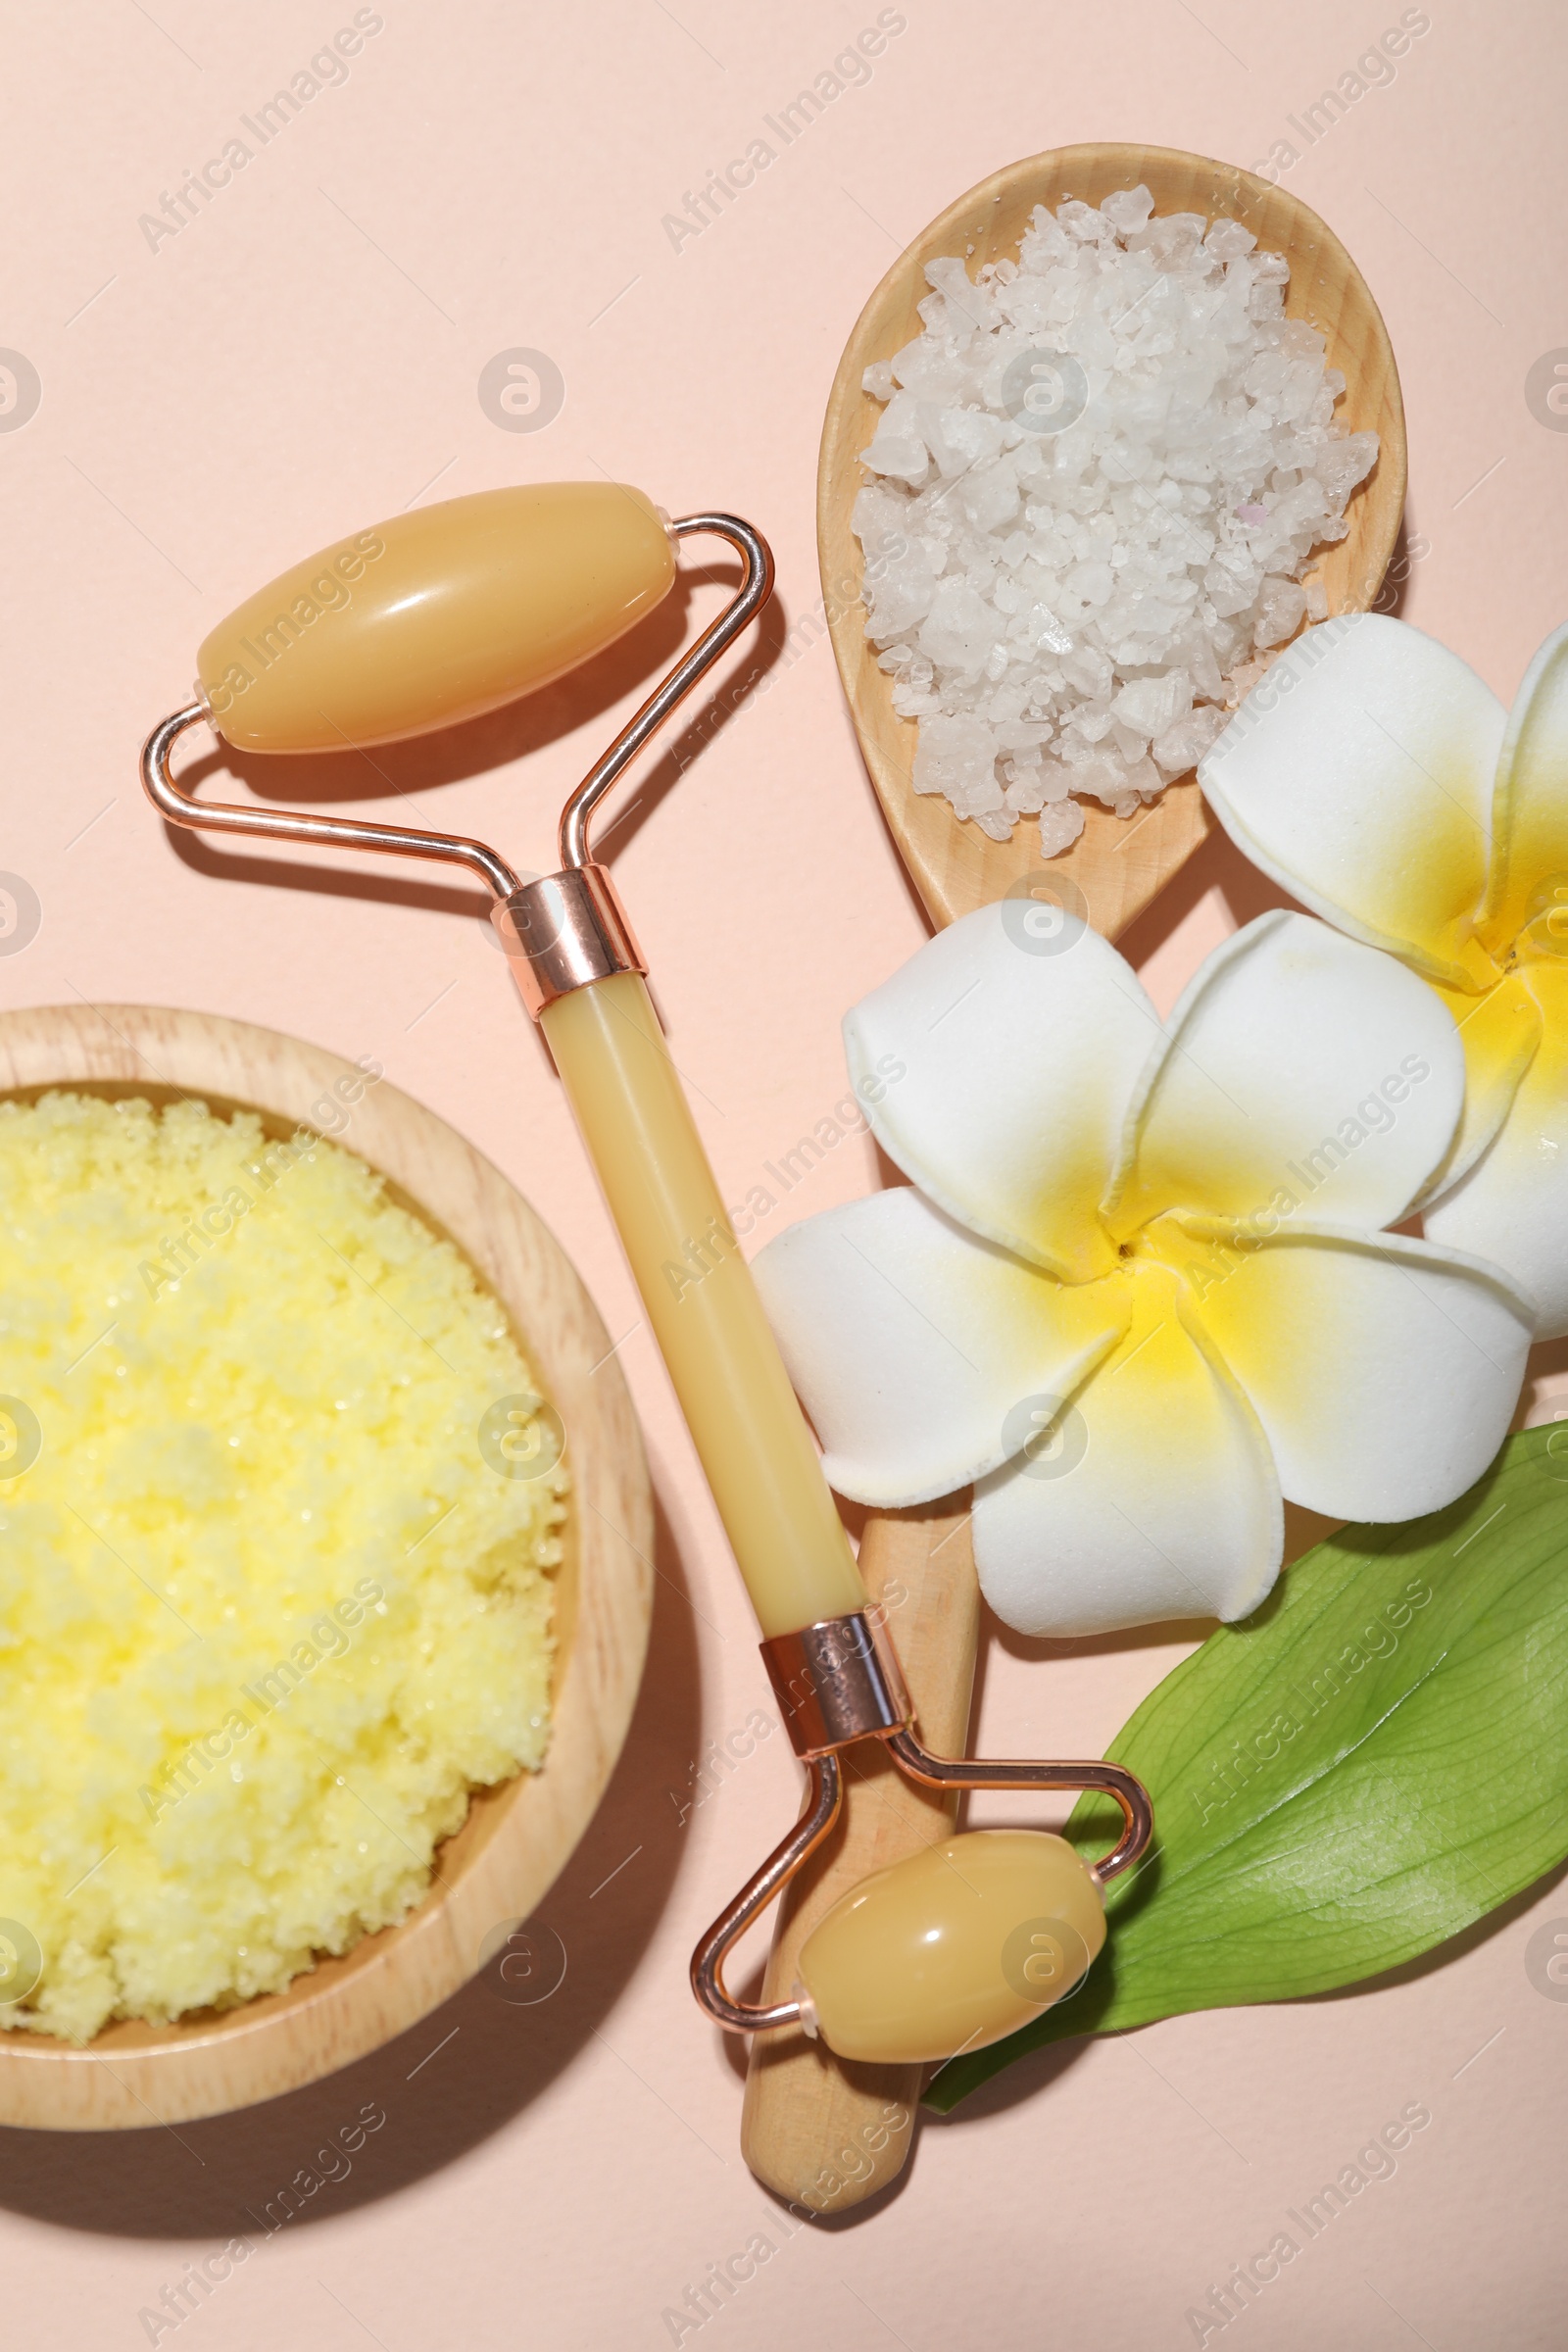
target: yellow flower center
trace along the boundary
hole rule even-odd
[[[1568,875],[1555,874],[1546,878],[1533,896],[1526,922],[1502,958],[1504,971],[1531,961],[1561,961],[1568,958]]]

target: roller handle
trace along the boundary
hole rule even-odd
[[[692,1118],[684,1091],[641,973],[624,970],[572,989],[542,1007],[540,1019],[765,1639],[864,1608],[864,1589],[817,1453]]]

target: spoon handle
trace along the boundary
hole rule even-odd
[[[870,2065],[843,2061],[795,2028],[753,2038],[741,2133],[742,2152],[755,2176],[790,2204],[823,2214],[841,2213],[889,2185],[906,2162],[924,2069],[916,2065]],[[873,1608],[884,1609],[926,1744],[946,1755],[965,1752],[979,1621],[979,1597],[969,1538],[970,1496],[966,1492],[915,1509],[867,1516],[858,1563]],[[915,1786],[894,1768],[876,1743],[866,1741],[848,1753],[844,1813],[831,1839],[792,1884],[784,1898],[766,1972],[764,2001],[788,1998],[802,1943],[832,1904],[865,1877],[932,1844],[954,1821],[956,1798]]]

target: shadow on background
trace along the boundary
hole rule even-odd
[[[494,1964],[408,2033],[347,2068],[285,2096],[223,2116],[132,2132],[75,2132],[0,2128],[0,2205],[64,2228],[145,2238],[259,2238],[269,2230],[266,2209],[303,2171],[348,2173],[322,2181],[288,2224],[276,2207],[272,2224],[295,2228],[342,2215],[437,2172],[513,2121],[570,2065],[613,2007],[648,1947],[672,1885],[677,1819],[664,1790],[686,1786],[701,1733],[699,1655],[684,1575],[665,1513],[656,1499],[655,1599],[648,1665],[622,1755],[588,1833],[535,1915],[544,1942],[552,1932],[565,1948],[565,1974],[553,1995],[529,2006],[512,2002]],[[374,2108],[387,2119],[352,2157],[323,2153]]]
[[[986,2082],[947,2115],[923,2106],[919,2113],[920,2130],[951,2131],[1004,2113],[1046,2092],[1057,2082],[1092,2047],[1092,2037],[1087,2034],[1052,2042],[1023,2055]]]
[[[1317,1995],[1303,1996],[1299,2001],[1255,2004],[1277,2008],[1321,2007],[1413,1984],[1462,1958],[1507,1932],[1546,1894],[1568,1881],[1566,1861],[1450,1938],[1396,1968]],[[944,2130],[1003,2113],[1050,2088],[1092,2045],[1094,2034],[1086,2034],[1050,2042],[1021,2056],[977,2088],[947,2116],[922,2108],[924,2128]],[[1140,2032],[1148,2029],[1130,2028],[1120,2032]]]
[[[1144,910],[1116,939],[1117,950],[1135,969],[1140,969],[1161,949],[1208,893],[1217,889],[1238,930],[1268,910],[1281,907],[1306,912],[1293,897],[1248,861],[1213,819],[1212,830]]]
[[[1413,1984],[1485,1945],[1516,1924],[1543,1896],[1568,1882],[1568,1857],[1561,1863],[1446,1941],[1385,1973],[1324,1993],[1305,1997],[1303,2005],[1318,2006],[1339,2002],[1358,1995]]]

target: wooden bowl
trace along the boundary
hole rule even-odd
[[[945,256],[962,256],[971,273],[986,261],[1014,257],[1034,206],[1074,197],[1095,205],[1114,191],[1148,184],[1157,213],[1193,212],[1233,217],[1292,264],[1285,310],[1325,334],[1328,365],[1342,370],[1348,386],[1335,414],[1348,429],[1377,431],[1380,458],[1348,506],[1348,536],[1312,559],[1333,612],[1366,610],[1376,598],[1396,544],[1406,487],[1406,443],[1397,374],[1386,328],[1364,280],[1332,230],[1298,199],[1235,167],[1179,151],[1123,144],[1084,144],[1028,158],[986,179],[943,213],[899,259],[872,294],[848,340],[829,397],[818,464],[818,544],[826,607],[838,663],[871,779],[900,851],[933,919],[940,924],[1002,896],[1042,861],[1036,827],[1024,818],[1006,843],[994,843],[939,795],[915,796],[910,783],[917,724],[894,711],[890,676],[878,669],[859,602],[863,559],[849,516],[865,476],[858,458],[872,437],[883,406],[861,388],[864,368],[892,356],[923,329],[916,306],[928,293],[926,263]],[[1088,807],[1084,833],[1048,867],[1083,890],[1094,926],[1112,938],[1136,915],[1208,830],[1196,781],[1182,779],[1133,820]]]
[[[474,1975],[487,1933],[534,1912],[586,1830],[613,1768],[631,1716],[646,1651],[652,1601],[652,1500],[638,1423],[602,1321],[559,1245],[505,1177],[442,1120],[383,1080],[355,1102],[342,1142],[388,1177],[395,1198],[458,1246],[508,1310],[520,1345],[566,1427],[572,1491],[565,1559],[558,1577],[552,1734],[543,1769],[474,1794],[464,1826],[438,1849],[432,1892],[409,1918],[296,1978],[282,1992],[163,2026],[117,2021],[81,2049],[24,2030],[0,2034],[0,2124],[62,2130],[135,2128],[206,2116],[278,2095],[352,2062],[413,2025]],[[219,1109],[254,1108],[273,1136],[288,1136],[339,1078],[361,1076],[333,1054],[279,1033],[191,1011],[85,1004],[0,1013],[0,1094],[35,1095],[52,1086],[161,1102],[195,1094]]]

